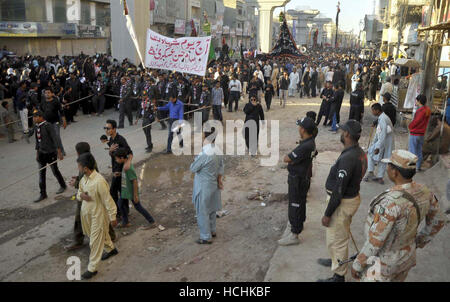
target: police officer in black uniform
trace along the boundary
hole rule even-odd
[[[314,134],[317,128],[315,121],[308,117],[306,117],[296,122],[299,127],[299,132],[302,140],[298,146],[289,154],[284,157],[284,162],[288,164],[287,168],[289,173],[288,180],[288,189],[289,201],[288,216],[291,227],[291,232],[285,237],[278,241],[279,245],[293,245],[299,243],[298,235],[303,231],[303,224],[306,218],[306,199],[310,183],[310,174],[308,173],[311,168],[313,159],[316,155],[316,147]]]
[[[350,96],[350,105],[349,120],[355,120],[361,123],[362,118],[364,113],[364,100],[365,96],[364,91],[362,88],[362,84],[358,83],[356,86],[356,90],[351,93]]]
[[[339,265],[339,260],[348,260],[348,245],[350,237],[350,225],[353,217],[357,211],[361,202],[360,195],[360,184],[367,169],[367,155],[358,144],[362,130],[361,125],[357,120],[350,120],[340,128],[342,129],[341,142],[345,148],[335,163],[331,168],[327,178],[325,187],[328,194],[328,204],[325,212],[322,218],[322,224],[326,229],[326,242],[328,251],[331,259],[318,259],[318,263],[323,266],[330,267],[334,274],[331,278],[317,280],[321,282],[344,282],[347,271],[347,264]]]

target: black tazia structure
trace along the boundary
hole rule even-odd
[[[286,57],[290,57],[297,58],[304,57],[305,55],[301,53],[296,44],[290,32],[287,24],[286,19],[283,13],[280,13],[280,20],[281,24],[280,29],[280,33],[277,41],[274,47],[270,53],[266,54],[262,54],[262,56],[270,58]]]

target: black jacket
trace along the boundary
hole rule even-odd
[[[288,90],[290,82],[290,81],[289,77],[287,80],[284,76],[279,80],[280,82],[280,89],[283,90]]]
[[[350,105],[353,106],[357,106],[362,107],[363,113],[364,111],[364,91],[362,90],[356,90],[352,92],[350,96]]]
[[[243,110],[246,115],[245,122],[246,122],[249,120],[255,120],[257,124],[257,127],[259,127],[259,122],[260,120],[264,120],[264,114],[262,106],[259,104],[258,103],[255,107],[251,102],[248,102],[245,106]]]
[[[45,121],[41,124],[36,124],[33,128],[29,134],[30,136],[34,134],[36,141],[35,148],[39,153],[43,153],[47,154],[52,153],[57,153],[57,140],[55,131],[52,125],[49,122]],[[39,143],[38,136],[38,130],[40,130],[40,134],[41,138]]]

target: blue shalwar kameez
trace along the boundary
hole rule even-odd
[[[217,150],[213,144],[208,144],[203,147],[202,151],[195,159],[190,168],[191,172],[195,173],[192,200],[196,210],[197,220],[201,240],[211,240],[211,232],[216,232],[216,212],[222,209],[221,200],[221,193],[218,187],[218,176],[224,174],[224,169],[223,158],[217,151]]]

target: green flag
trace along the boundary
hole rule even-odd
[[[208,61],[209,63],[210,61],[215,59],[215,52],[212,41],[210,43],[210,47]]]

